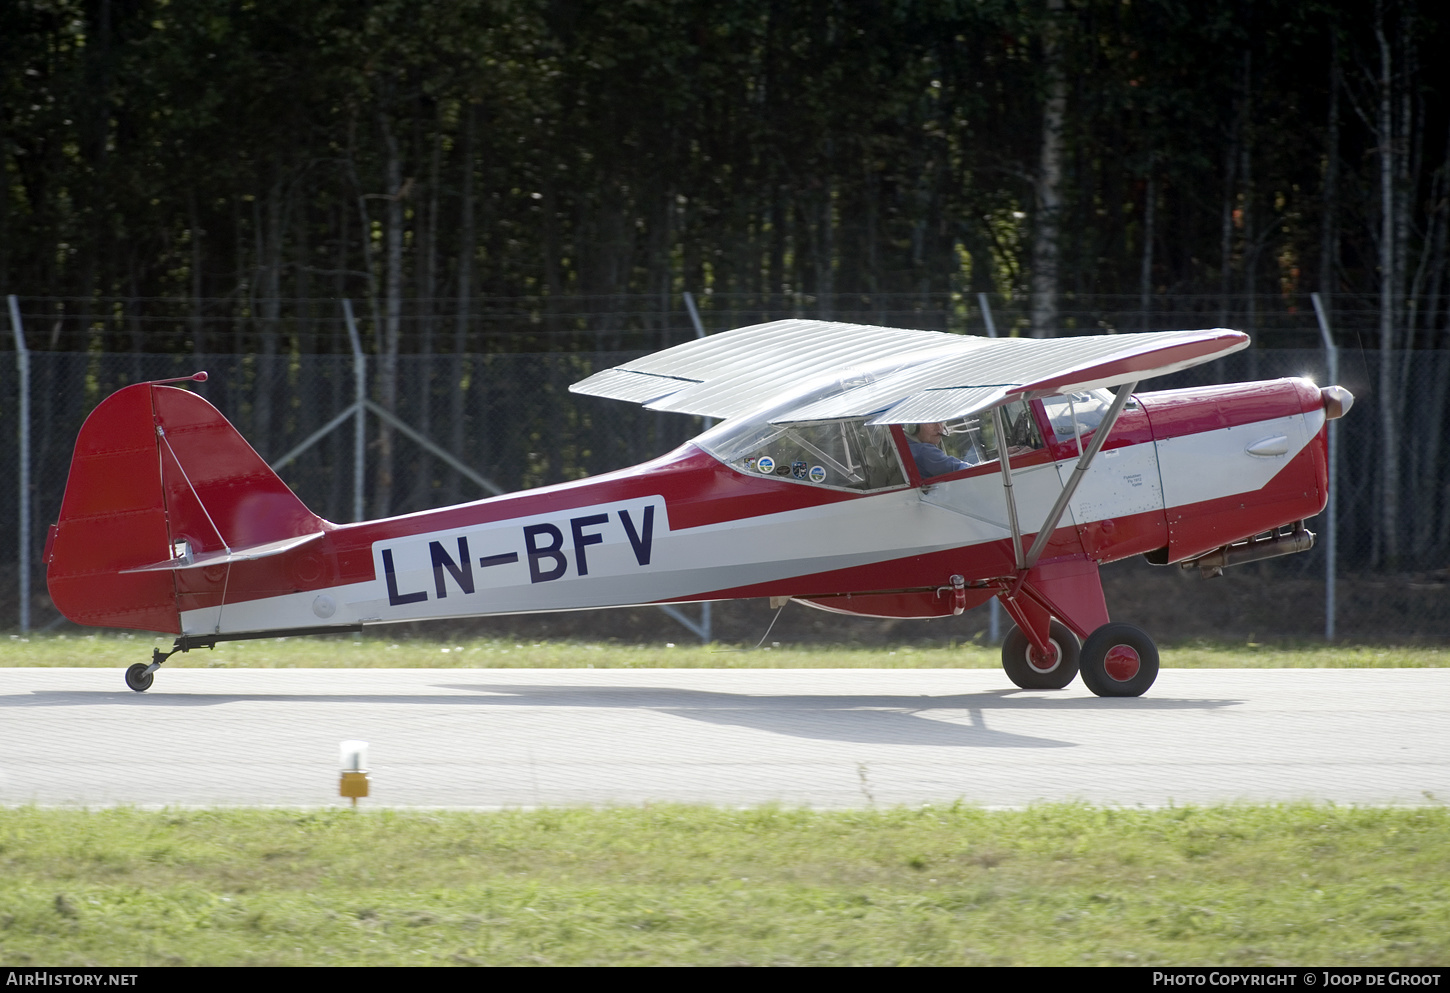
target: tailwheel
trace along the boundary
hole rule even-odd
[[[1049,651],[1045,656],[1038,653],[1020,628],[1015,626],[1003,641],[1002,660],[1004,670],[1013,684],[1025,689],[1061,689],[1070,684],[1079,671],[1080,644],[1076,635],[1062,623],[1054,619],[1050,625]]]
[[[1155,682],[1159,669],[1159,653],[1152,639],[1145,631],[1131,624],[1114,622],[1104,625],[1093,632],[1082,647],[1080,662],[1083,682],[1096,695],[1106,697],[1134,697],[1142,695]]]
[[[146,663],[137,663],[132,665],[126,670],[125,677],[126,685],[131,689],[138,692],[143,692],[150,688],[154,680],[154,673]]]
[[[185,638],[178,638],[172,650],[164,653],[158,648],[153,648],[153,656],[151,664],[137,663],[132,665],[126,670],[125,679],[127,687],[137,692],[143,692],[150,688],[154,680],[154,672],[172,655],[179,651],[189,651],[189,644]]]

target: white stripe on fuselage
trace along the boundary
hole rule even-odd
[[[1304,449],[1325,423],[1324,410],[1318,409],[1311,412],[1159,440],[1156,444],[1166,506],[1172,508],[1261,489]],[[1265,456],[1249,455],[1247,449],[1257,442],[1275,436],[1284,436],[1288,443],[1282,454]]]
[[[376,580],[228,605],[221,610],[222,633],[587,608],[677,600],[728,589],[1002,540],[1010,536],[1000,475],[990,474],[778,513],[679,530],[671,529],[666,502],[659,496],[598,504],[566,511],[381,540],[372,549]],[[1317,428],[1298,415],[1248,425],[1103,452],[1085,476],[1061,524],[1067,526],[1156,510],[1168,507],[1260,488],[1306,444]],[[1015,470],[1013,480],[1021,525],[1028,534],[1039,528],[1076,460]],[[1289,453],[1268,458],[1245,455],[1245,447],[1272,433],[1290,438]],[[197,634],[217,631],[217,608],[183,612],[183,632]],[[945,576],[922,576],[922,584],[947,583]]]

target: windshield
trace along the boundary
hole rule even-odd
[[[1048,397],[1042,402],[1053,433],[1059,441],[1078,440],[1096,430],[1101,423],[1113,401],[1113,394],[1104,388]]]

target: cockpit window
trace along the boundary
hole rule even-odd
[[[1059,442],[1080,440],[1097,429],[1104,418],[1113,400],[1113,394],[1104,388],[1049,397],[1043,401],[1051,429]]]
[[[772,423],[773,419],[786,417],[790,409],[842,392],[867,380],[851,376],[836,376],[805,387],[801,393],[766,407],[721,423],[696,439],[695,444],[738,471],[753,475],[769,475],[806,484],[866,491],[909,485],[889,427],[867,425],[869,417],[805,423]]]
[[[949,455],[972,464],[978,464],[995,461],[999,458],[997,432],[993,412],[989,410],[968,417],[944,423],[941,447]],[[1043,442],[1027,402],[1016,401],[1003,405],[1002,410],[1010,456],[1043,447]]]
[[[787,425],[758,424],[755,429],[711,446],[709,437],[699,439],[706,449],[741,473],[770,475],[812,484],[866,490],[903,486],[907,483],[889,427],[867,425],[862,419]]]

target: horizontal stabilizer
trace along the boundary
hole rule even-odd
[[[325,532],[320,530],[314,533],[265,543],[244,548],[192,554],[188,548],[187,553],[162,562],[120,570],[121,574],[202,568],[266,558],[288,552],[323,537]]]

